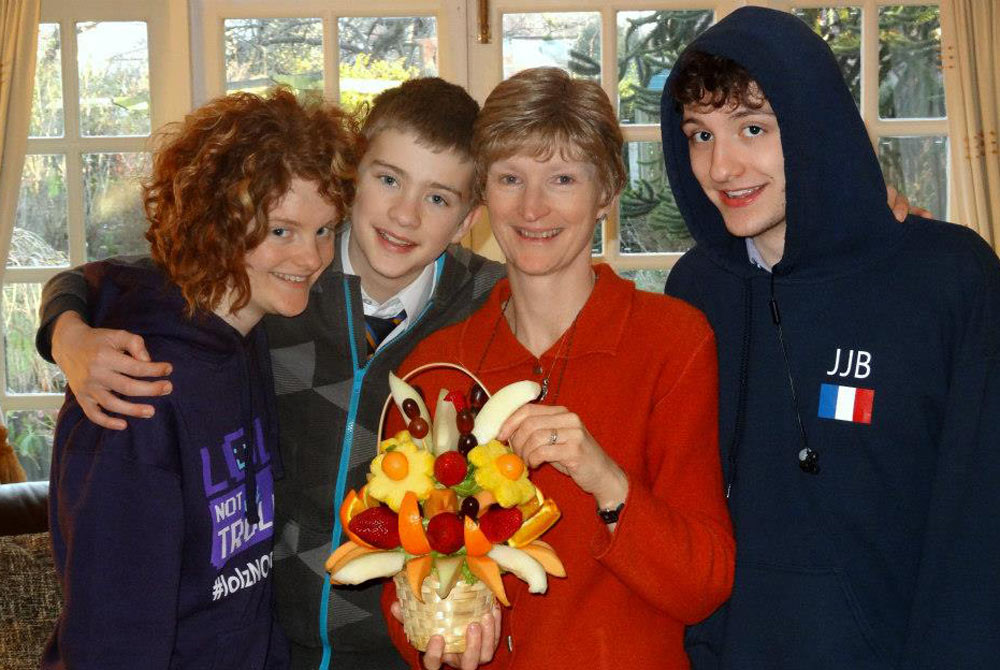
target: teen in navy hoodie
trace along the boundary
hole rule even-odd
[[[695,668],[994,668],[1000,655],[1000,518],[996,488],[1000,478],[1000,265],[994,252],[973,232],[957,225],[912,218],[897,224],[886,205],[884,183],[869,137],[835,61],[826,44],[792,14],[757,8],[737,9],[693,42],[672,73],[661,105],[664,154],[674,195],[697,244],[672,269],[666,290],[704,311],[717,334],[720,374],[720,444],[737,544],[735,584],[730,602],[688,634],[688,650]]]
[[[140,333],[151,356],[172,366],[173,394],[151,399],[156,414],[149,420],[128,419],[128,430],[114,431],[90,422],[69,390],[56,429],[50,485],[50,523],[56,567],[64,593],[64,607],[42,659],[43,669],[274,669],[287,667],[287,644],[273,624],[271,575],[274,516],[273,480],[278,471],[276,414],[266,336],[257,323],[266,312],[293,316],[305,309],[311,285],[333,258],[333,231],[352,198],[358,139],[349,119],[333,106],[300,104],[289,90],[277,90],[268,98],[244,94],[219,99],[190,114],[155,157],[153,175],[144,191],[153,261],[139,264],[93,263],[84,267],[95,326]]]

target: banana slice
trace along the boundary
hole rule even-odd
[[[541,389],[539,383],[529,380],[522,380],[508,385],[500,389],[487,400],[476,417],[473,432],[478,444],[486,444],[495,438],[504,422],[512,414],[522,406],[538,397]]]

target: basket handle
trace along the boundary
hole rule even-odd
[[[486,394],[488,399],[491,394],[487,391],[485,386],[479,378],[465,367],[455,363],[441,362],[430,362],[419,366],[410,371],[399,379],[407,382],[414,377],[427,370],[440,368],[453,369],[463,373],[472,379]],[[393,402],[391,391],[383,405],[380,415],[377,436],[377,440],[381,443],[385,420],[387,416],[388,409]]]

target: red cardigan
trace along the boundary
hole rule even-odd
[[[566,406],[580,416],[596,440],[629,476],[629,495],[615,533],[610,533],[596,514],[594,499],[548,464],[533,472],[532,480],[561,507],[563,518],[542,538],[554,546],[568,570],[566,579],[550,578],[546,595],[529,595],[523,582],[509,574],[503,578],[513,607],[504,610],[501,642],[490,668],[630,668],[688,668],[683,645],[684,626],[704,619],[729,597],[733,578],[735,550],[723,489],[717,444],[717,370],[715,337],[702,314],[680,300],[637,290],[605,265],[599,265],[595,289],[580,314],[572,341],[567,340],[551,378],[548,403]],[[431,335],[412,352],[400,369],[404,373],[425,362],[456,361],[476,373],[492,392],[520,378],[540,380],[552,367],[555,346],[538,360],[515,339],[500,311],[511,290],[505,279],[498,284],[484,306],[467,320]],[[469,381],[456,382],[456,372],[424,373],[415,380],[431,399],[445,383],[467,389]],[[406,641],[400,625],[386,613],[395,644],[414,667],[420,667],[418,655]],[[385,609],[396,597],[390,581],[383,599]]]

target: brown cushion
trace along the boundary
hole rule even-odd
[[[53,564],[49,537],[47,532],[27,535],[0,537],[0,668],[7,670],[37,669],[45,643],[52,632],[61,607],[61,598]]]

